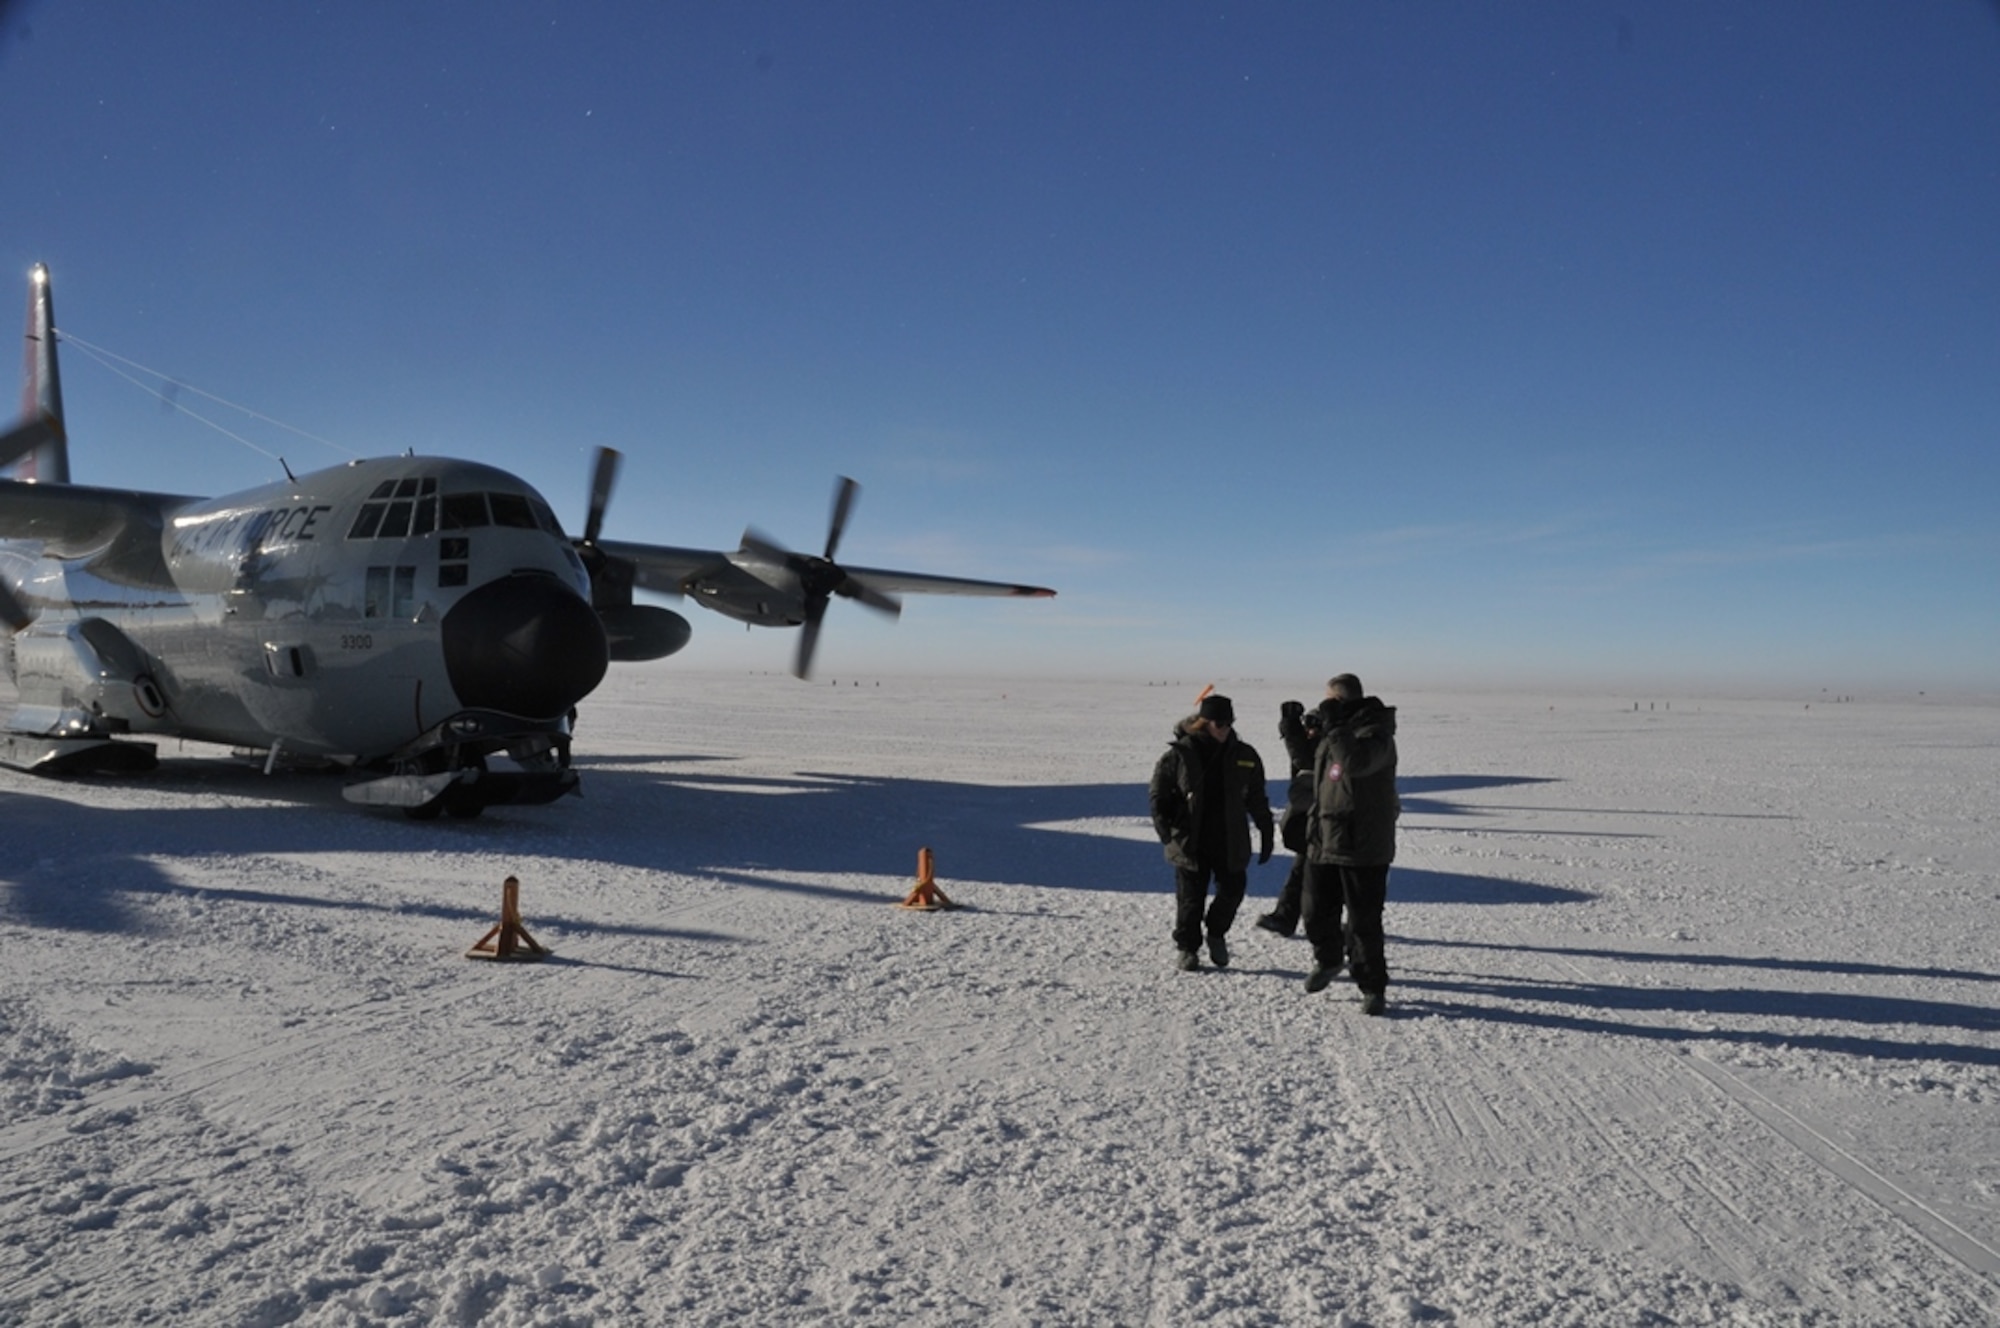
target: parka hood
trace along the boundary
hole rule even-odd
[[[1373,732],[1393,737],[1396,731],[1396,708],[1385,705],[1379,698],[1370,696],[1348,704],[1352,707],[1344,723],[1359,732]]]
[[[1390,736],[1394,736],[1396,709],[1384,704],[1378,697],[1369,696],[1352,700],[1324,699],[1317,708],[1323,730],[1330,731],[1335,728],[1384,731]]]
[[[1169,739],[1169,744],[1181,744],[1192,741],[1212,747],[1220,746],[1206,731],[1202,717],[1197,713],[1188,716],[1177,722]]]

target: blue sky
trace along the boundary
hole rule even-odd
[[[1992,3],[1062,4],[15,3],[0,6],[1,271],[52,266],[59,324],[82,340],[365,455],[420,451],[476,457],[521,473],[579,526],[593,447],[628,453],[609,536],[732,548],[746,523],[816,551],[837,472],[865,486],[841,554],[851,562],[1051,584],[1054,602],[911,601],[899,625],[837,603],[818,672],[955,671],[1313,679],[1351,668],[1378,688],[1489,684],[1904,693],[2000,689],[2000,7]],[[162,406],[70,347],[64,381],[78,481],[211,494],[274,478],[276,463]],[[688,665],[784,669],[793,641],[695,612]],[[205,405],[180,395],[303,472],[346,454]]]

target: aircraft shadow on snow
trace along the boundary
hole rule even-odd
[[[713,877],[764,889],[871,901],[881,894],[811,880],[856,873],[914,877],[918,847],[932,847],[941,887],[984,883],[1164,894],[1172,879],[1151,832],[1145,784],[1000,786],[810,772],[781,777],[728,774],[729,758],[671,756],[672,774],[635,768],[652,758],[624,755],[590,758],[585,797],[543,810],[491,815],[478,821],[416,823],[389,812],[360,815],[340,798],[338,777],[289,772],[266,776],[247,762],[170,759],[126,787],[166,795],[150,805],[100,808],[72,802],[38,779],[0,771],[0,830],[27,849],[0,865],[0,921],[81,931],[143,931],[145,924],[128,903],[134,895],[197,892],[159,866],[167,859],[268,854],[509,852]],[[1398,903],[1544,903],[1585,901],[1586,893],[1501,878],[1399,869],[1393,887]],[[1406,781],[1431,817],[1459,814],[1442,793],[1528,781],[1492,776],[1442,776]],[[334,908],[368,907],[352,898],[234,887],[202,887],[203,896],[260,904]],[[475,906],[383,902],[384,909],[474,921],[492,912],[483,895]],[[1251,897],[1274,897],[1291,862],[1281,845],[1269,864],[1251,869]],[[227,802],[211,809],[185,805],[189,795]],[[1275,780],[1270,791],[1281,807],[1284,786]]]
[[[1009,787],[805,772],[785,777],[730,775],[727,758],[668,758],[683,769],[668,773],[629,768],[644,758],[601,758],[581,802],[473,821],[416,823],[391,813],[360,815],[339,796],[339,778],[285,773],[268,778],[246,764],[173,759],[133,785],[166,796],[110,809],[78,804],[31,777],[0,772],[0,833],[18,848],[0,868],[0,923],[84,932],[142,935],[151,927],[135,900],[177,894],[261,906],[386,911],[485,926],[492,920],[491,880],[468,885],[448,869],[452,850],[558,859],[710,877],[750,888],[885,903],[881,892],[814,881],[814,875],[874,874],[913,879],[917,847],[931,846],[946,893],[977,883],[1166,894],[1171,878],[1151,834],[1143,783]],[[1709,1018],[1788,1018],[1985,1033],[2000,1031],[2000,1011],[1968,1004],[1855,994],[1734,987],[1719,990],[1493,977],[1424,967],[1424,951],[1487,949],[1668,965],[2000,983],[2000,974],[1763,957],[1650,953],[1392,937],[1399,991],[1430,1014],[1682,1042],[1712,1041],[1811,1047],[1842,1054],[2000,1064],[2000,1047],[1778,1030],[1660,1026],[1614,1017],[1617,1010]],[[465,896],[466,904],[279,889],[191,884],[162,865],[176,860],[338,853],[442,855],[437,897]],[[1398,868],[1391,883],[1394,903],[1556,903],[1585,901],[1590,894],[1516,880]],[[1429,776],[1403,782],[1407,802],[1433,818],[1483,814],[1442,797],[1452,791],[1540,781],[1490,776]],[[538,910],[536,921],[579,931],[694,940],[729,939],[682,929],[602,922]],[[1290,861],[1282,850],[1251,876],[1252,899],[1276,894]],[[218,800],[215,807],[188,806],[189,796]]]
[[[1984,1066],[2000,1066],[2000,1046],[1847,1033],[1801,1031],[1795,1027],[1754,1028],[1728,1022],[1746,1019],[1792,1019],[1821,1023],[1832,1020],[1864,1027],[1918,1028],[1991,1034],[2000,1033],[2000,1010],[1974,1004],[1839,992],[1746,988],[1647,987],[1600,983],[1471,977],[1450,981],[1403,970],[1395,976],[1398,991],[1426,994],[1421,1001],[1426,1012],[1462,1019],[1622,1036],[1666,1042],[1748,1044],[1777,1050],[1805,1048],[1854,1057],[1945,1061]],[[1717,1022],[1709,1027],[1649,1024],[1610,1017],[1617,1010],[1697,1017]],[[1925,971],[1873,967],[1874,972],[1922,975]],[[1985,974],[1951,974],[1979,981],[2000,980]]]
[[[1395,978],[1400,989],[1425,993],[1424,1008],[1450,1017],[1687,1043],[1714,1042],[1745,1043],[1777,1049],[1803,1047],[1852,1056],[1942,1060],[1986,1066],[2000,1065],[2000,1046],[1729,1026],[1724,1021],[1755,1019],[1833,1020],[1862,1027],[1911,1027],[1990,1034],[2000,1033],[2000,1009],[1975,1004],[1839,991],[1742,987],[1702,987],[1490,976],[1418,968],[1424,950],[1499,951],[1632,963],[1654,978],[1665,967],[1824,974],[1850,981],[1879,978],[1988,983],[2000,982],[2000,973],[1760,956],[1674,953],[1392,937],[1410,958]],[[1718,1021],[1713,1027],[1666,1026],[1620,1020],[1613,1015],[1620,1010]]]

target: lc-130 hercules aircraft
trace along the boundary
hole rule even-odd
[[[23,419],[0,438],[0,530],[0,615],[8,629],[4,659],[19,700],[0,737],[0,763],[43,773],[151,769],[156,747],[126,735],[163,735],[260,751],[349,767],[349,801],[467,817],[494,803],[550,801],[578,787],[568,756],[574,706],[597,686],[610,662],[661,659],[687,643],[690,624],[669,609],[633,603],[634,589],[679,596],[751,625],[803,628],[793,671],[808,674],[823,613],[834,595],[895,615],[898,593],[1049,597],[1045,588],[838,565],[833,559],[857,486],[841,479],[823,557],[796,555],[749,530],[735,552],[695,550],[599,539],[619,454],[600,448],[582,538],[571,540],[539,493],[515,476],[478,462],[413,456],[358,461],[208,500],[71,484],[49,275],[40,265],[30,275]],[[488,758],[504,754],[511,768],[488,769]]]

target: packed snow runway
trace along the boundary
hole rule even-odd
[[[1307,947],[1250,928],[1284,878],[1285,854],[1253,872],[1228,972],[1173,970],[1171,878],[1147,823],[1145,778],[1199,685],[711,676],[658,666],[615,671],[578,726],[584,798],[425,825],[343,804],[337,777],[274,774],[206,749],[166,747],[152,777],[57,783],[0,771],[0,1274],[0,1322],[34,1324],[1019,1324],[1989,1324],[2000,1320],[2000,820],[2000,706],[1920,700],[1715,700],[1412,694],[1366,679],[1399,713],[1404,821],[1388,911],[1391,1017],[1362,1018],[1349,985],[1306,996]],[[1317,699],[1319,680],[1221,680],[1283,799],[1278,702]],[[545,964],[469,962],[512,873]],[[897,910],[926,844],[957,912]]]

